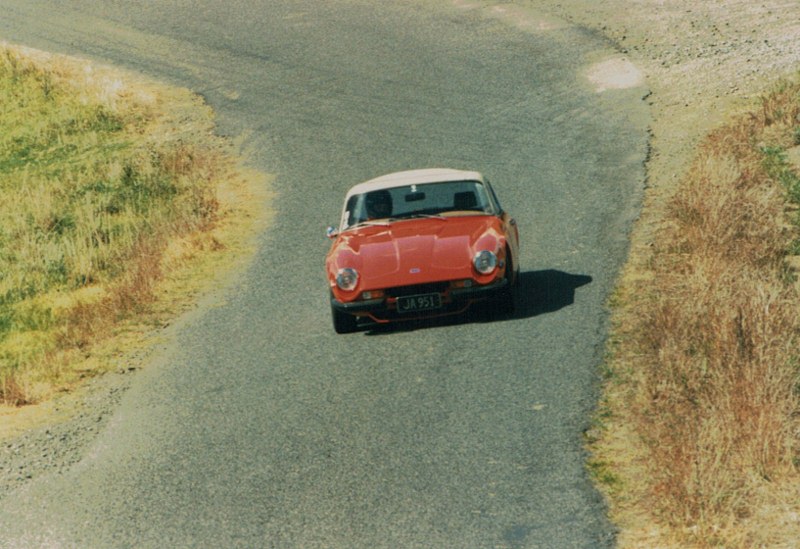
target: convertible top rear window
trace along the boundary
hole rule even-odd
[[[409,185],[377,190],[351,196],[345,205],[342,220],[342,230],[365,221],[383,219],[401,219],[445,214],[458,215],[454,212],[495,214],[495,210],[486,188],[480,181],[451,181],[447,182]]]

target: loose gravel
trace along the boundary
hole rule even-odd
[[[62,397],[61,403],[72,411],[66,420],[30,430],[19,436],[0,442],[0,501],[31,479],[49,474],[61,474],[82,459],[90,444],[104,427],[130,385],[138,367],[130,366],[94,379],[77,394]],[[57,403],[55,412],[59,412]]]

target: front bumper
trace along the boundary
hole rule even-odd
[[[331,296],[331,307],[338,311],[362,317],[368,317],[376,322],[381,323],[458,314],[465,312],[472,304],[483,301],[492,299],[508,289],[508,281],[505,277],[491,284],[474,286],[467,288],[447,288],[444,292],[440,292],[442,307],[414,313],[398,313],[396,305],[396,297],[389,296],[376,299],[342,302]]]

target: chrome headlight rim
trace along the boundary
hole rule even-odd
[[[498,264],[497,255],[493,252],[489,250],[482,250],[477,252],[473,258],[473,266],[477,272],[483,275],[488,275],[495,271]]]
[[[342,268],[338,270],[336,277],[336,284],[338,288],[344,291],[353,291],[357,287],[359,278],[358,273],[354,268]]]

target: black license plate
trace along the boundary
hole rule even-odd
[[[437,293],[430,294],[424,294],[411,296],[397,297],[397,311],[400,313],[410,313],[435,309],[440,308],[442,304],[441,301],[441,295]]]

